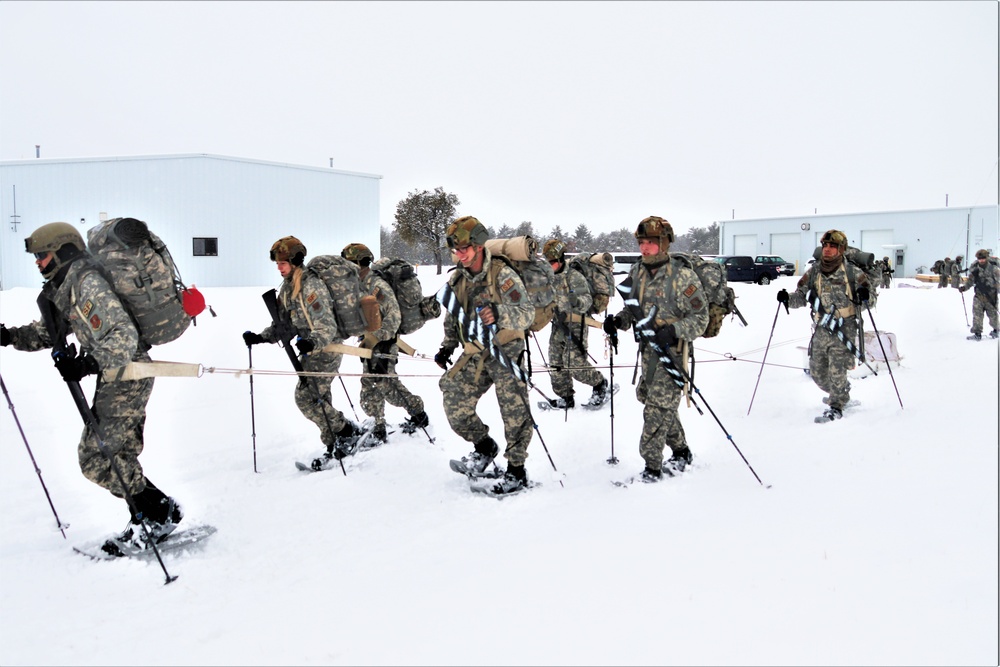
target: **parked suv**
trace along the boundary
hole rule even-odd
[[[767,285],[778,277],[778,267],[771,265],[756,264],[751,256],[717,256],[714,261],[724,265],[727,273],[727,282],[751,282],[763,285]]]
[[[792,262],[787,262],[778,256],[757,256],[754,263],[762,265],[773,266],[780,275],[792,276],[795,272],[795,266]]]

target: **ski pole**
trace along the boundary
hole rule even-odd
[[[47,488],[42,477],[41,472],[37,464],[17,415],[5,384],[0,374],[0,386],[8,402],[8,406],[12,413],[16,424],[29,454],[31,461],[56,520],[57,526],[65,539],[67,539],[64,529],[68,527],[68,524],[64,524],[59,518]]]
[[[964,291],[959,289],[962,300],[963,306],[963,313],[965,316],[967,327],[971,325],[968,318],[967,307],[964,297]]]
[[[610,370],[609,391],[611,392],[610,403],[611,441],[611,456],[607,459],[607,463],[611,465],[617,465],[619,461],[614,452],[614,421],[615,417],[614,404],[614,354],[617,347],[618,339],[616,330],[615,334],[607,336],[608,346],[610,358]]]
[[[769,347],[771,342],[782,303],[779,302],[774,318],[762,361],[761,366],[755,386],[748,409],[747,415],[749,416],[763,370]],[[785,303],[786,313],[789,313],[787,303]]]
[[[344,382],[342,376],[338,375],[341,384],[353,413],[356,421],[360,423],[361,421],[357,413],[348,391]]]
[[[869,316],[871,320],[873,329],[877,338],[885,360],[898,400],[902,410],[903,406],[891,368],[891,364],[889,360],[876,325],[874,321],[873,316],[870,309],[868,309]]]
[[[252,439],[253,457],[253,462],[254,472],[257,473],[256,441],[255,420],[254,387],[252,356],[252,346],[248,345],[249,369],[250,398],[251,408]]]

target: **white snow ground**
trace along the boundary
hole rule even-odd
[[[861,401],[839,422],[817,426],[821,394],[802,369],[810,325],[807,309],[779,313],[763,371],[760,365],[775,317],[777,289],[794,287],[790,276],[768,286],[734,285],[749,328],[729,319],[718,338],[697,342],[696,384],[732,438],[710,416],[682,406],[681,415],[697,465],[688,475],[661,483],[618,488],[609,483],[638,473],[641,412],[630,383],[636,347],[626,332],[616,362],[614,412],[535,412],[539,429],[529,449],[528,473],[541,487],[503,502],[473,493],[447,462],[471,449],[448,428],[436,383],[441,371],[429,359],[404,359],[398,369],[426,401],[435,441],[396,432],[388,445],[348,460],[348,472],[298,473],[292,463],[320,451],[316,429],[295,410],[290,375],[253,375],[253,400],[241,332],[267,324],[260,287],[204,290],[219,318],[203,317],[182,339],[153,351],[156,359],[202,363],[203,377],[158,379],[149,406],[143,464],[149,477],[184,504],[188,523],[208,522],[219,528],[203,550],[164,560],[176,581],[168,585],[157,562],[90,562],[69,547],[125,527],[126,507],[79,474],[75,450],[82,422],[47,353],[0,352],[3,379],[68,539],[62,538],[10,409],[0,416],[0,663],[7,665],[529,664],[994,665],[998,663],[998,342],[969,343],[959,293],[904,279],[882,294],[874,317],[880,330],[896,333],[901,365],[854,382],[852,396]],[[35,289],[0,292],[0,317],[9,327],[35,319]],[[254,369],[287,372],[288,359],[278,346],[253,347]],[[434,355],[441,339],[440,319],[407,338],[423,354]],[[503,433],[492,391],[479,405],[495,436]],[[537,346],[531,345],[537,385],[552,396]],[[426,294],[441,284],[432,267],[420,268]],[[593,331],[590,350],[604,364],[602,335]],[[347,376],[346,389],[358,411],[358,378]],[[351,415],[344,391],[335,383],[334,400]],[[358,361],[345,358],[343,372],[358,373]],[[619,465],[609,466],[612,438]],[[406,415],[389,405],[391,422]]]

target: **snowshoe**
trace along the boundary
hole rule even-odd
[[[815,423],[827,423],[842,418],[843,414],[841,410],[837,408],[831,407],[824,411],[822,415],[817,417],[814,419]]]
[[[995,329],[990,332],[990,338],[995,339],[997,339],[1000,335],[1000,331],[999,331]]]
[[[567,398],[561,397],[538,402],[538,408],[545,410],[563,410],[575,408],[575,399],[571,396]]]
[[[425,411],[409,417],[400,425],[400,427],[403,433],[411,435],[421,428],[426,428],[429,424],[429,419]]]
[[[450,460],[449,465],[453,471],[472,477],[480,477],[487,476],[486,471],[499,452],[499,447],[493,439],[487,436],[484,440],[476,444],[475,449],[466,456],[458,460]]]
[[[977,333],[973,333],[973,334],[967,337],[967,340],[976,341],[980,341],[983,339],[982,338],[981,334]]]
[[[609,390],[606,386],[602,391],[598,391],[600,385],[594,389],[594,393],[581,407],[590,410],[596,410],[608,403],[613,395],[618,393],[620,386],[616,383]]]

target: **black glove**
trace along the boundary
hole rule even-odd
[[[449,348],[442,346],[434,357],[434,360],[437,365],[444,370],[447,370],[450,363],[450,361],[454,348]]]
[[[53,356],[55,361],[55,365],[65,382],[78,382],[85,376],[97,373],[99,370],[96,360],[92,357],[85,355],[73,356],[63,353],[55,353]]]
[[[788,305],[790,299],[789,294],[786,289],[781,289],[777,294],[777,302]]]
[[[307,338],[301,338],[301,337],[296,340],[295,345],[298,350],[300,354],[307,354],[315,349],[315,343],[311,340]]]
[[[8,329],[4,326],[0,324],[0,346],[7,346],[11,344],[11,335]]]
[[[260,344],[264,342],[263,337],[258,334],[251,331],[245,331],[243,334],[243,339],[248,348],[249,347],[256,344]]]
[[[857,296],[859,301],[863,303],[869,301],[870,296],[870,292],[868,287],[862,285],[857,288]]]
[[[963,292],[967,290],[968,288],[967,286],[963,285],[958,288],[960,292]],[[8,343],[4,343],[5,346]]]
[[[622,319],[617,315],[609,315],[606,316],[603,325],[603,331],[610,336],[616,336],[618,328],[621,328]]]
[[[388,372],[390,359],[389,357],[392,346],[395,340],[391,339],[390,340],[382,341],[375,345],[372,350],[373,355],[369,367],[371,372],[377,374],[385,374]]]
[[[675,328],[672,324],[667,324],[656,330],[654,338],[657,344],[664,350],[676,344],[677,338]]]

